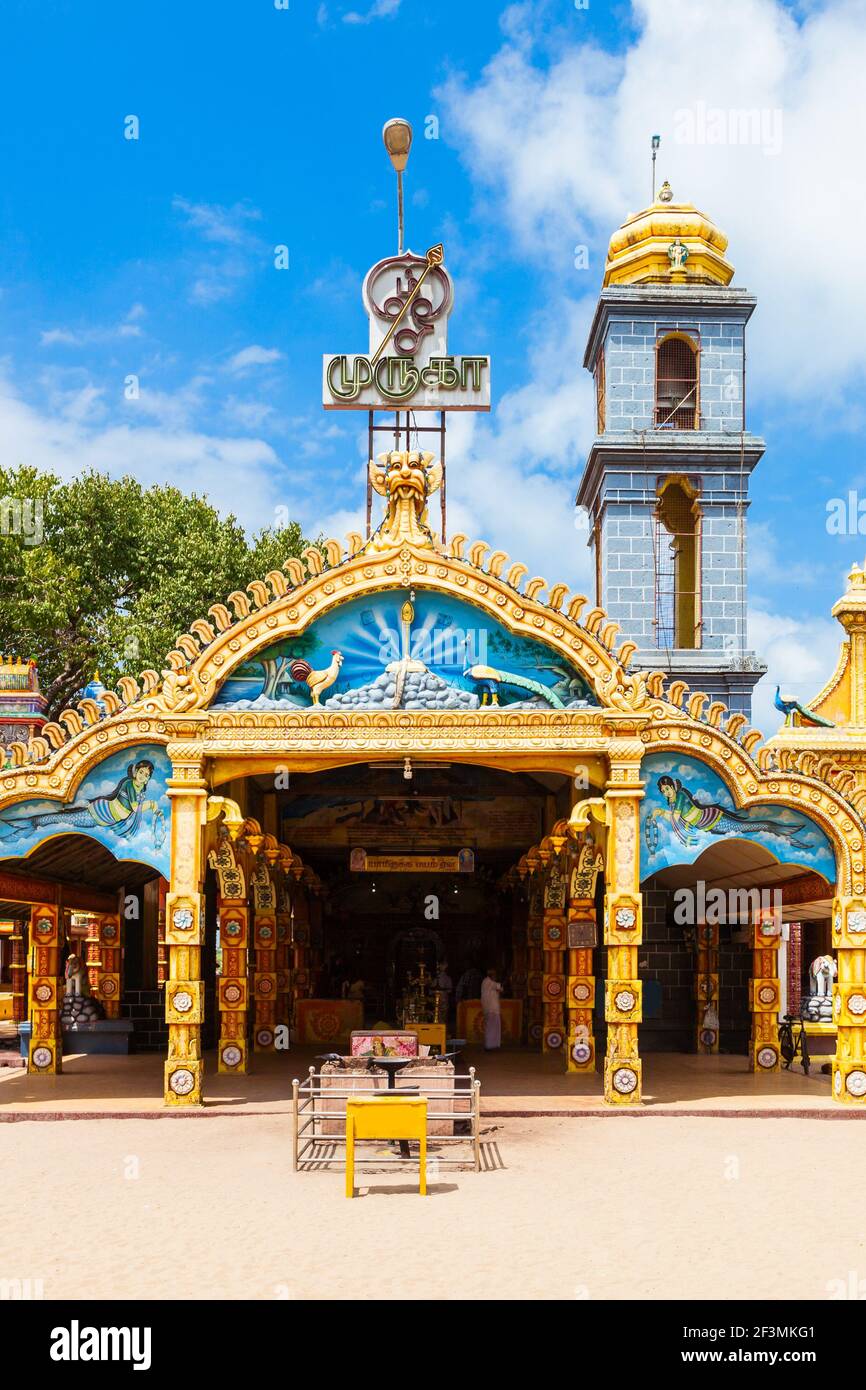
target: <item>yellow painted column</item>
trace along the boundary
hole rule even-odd
[[[566,984],[565,961],[567,877],[559,862],[559,856],[551,856],[544,878],[542,935],[543,963],[542,995],[544,1006],[542,1049],[544,1053],[561,1053],[566,1041]]]
[[[277,882],[277,912],[276,917],[277,945],[275,957],[275,963],[277,978],[277,995],[276,1018],[278,1026],[291,1027],[291,903],[288,886],[282,873]]]
[[[696,964],[695,987],[696,1009],[696,1049],[699,1054],[705,1055],[718,1054],[719,1048],[719,924],[698,923],[696,927]]]
[[[780,989],[778,958],[781,935],[781,916],[778,910],[769,909],[757,913],[752,924],[753,972],[750,995],[750,1006],[752,1013],[752,1032],[750,1046],[750,1062],[753,1071],[766,1073],[779,1071],[780,1065],[779,1026]]]
[[[97,988],[94,992],[104,1007],[106,1018],[119,1018],[121,1013],[122,987],[122,939],[121,918],[119,914],[100,914],[98,921],[98,946],[100,963]]]
[[[261,861],[254,869],[250,877],[254,900],[253,933],[254,965],[253,987],[255,1016],[254,1023],[254,1053],[273,1052],[275,1048],[277,989],[276,951],[277,947],[276,890],[265,863]]]
[[[636,1104],[641,1102],[642,1076],[638,1045],[638,1025],[642,1016],[642,987],[638,977],[638,948],[642,941],[642,895],[640,891],[639,805],[643,795],[640,767],[641,744],[629,740],[620,745],[613,741],[609,749],[610,775],[605,795],[608,829],[604,918],[604,939],[609,948],[605,1000],[605,1016],[608,1028],[604,1076],[604,1101],[614,1104]]]
[[[204,927],[202,842],[208,792],[201,755],[180,745],[169,745],[168,752],[174,766],[166,790],[171,803],[171,879],[166,901],[166,943],[169,953],[169,971],[165,989],[166,1020],[169,1026],[168,1057],[165,1066],[165,1103],[171,1105],[190,1105],[202,1103],[203,1066],[201,1041],[204,1001],[201,958]]]
[[[530,872],[528,880],[527,950],[528,967],[527,980],[527,1041],[530,1046],[536,1046],[542,1042],[544,1013],[543,986],[544,964],[543,939],[543,885],[540,873]]]
[[[217,985],[217,996],[220,1019],[220,1033],[218,1051],[218,1074],[246,1074],[248,1070],[248,1043],[247,1039],[249,911],[246,900],[225,898],[221,896],[218,900],[218,907],[221,953],[221,967]]]
[[[63,993],[63,982],[59,972],[62,943],[59,908],[54,905],[32,905],[30,923],[30,953],[29,1010],[31,1025],[28,1060],[28,1072],[34,1075],[51,1075],[62,1072],[62,1039],[59,1020]]]
[[[567,930],[568,962],[567,990],[568,1026],[567,1071],[578,1073],[594,1072],[596,1064],[596,1044],[593,1028],[596,985],[593,964],[593,951],[597,941],[597,917],[595,903],[595,891],[597,878],[603,867],[603,859],[593,840],[588,836],[577,845],[573,855],[569,885]]]
[[[23,924],[18,921],[10,938],[11,948],[10,970],[11,974],[12,1018],[15,1023],[25,1022],[27,1015],[27,973],[25,931]]]
[[[834,899],[832,925],[832,943],[837,953],[838,976],[834,991],[834,1020],[837,1026],[837,1041],[832,1080],[832,1095],[840,1103],[866,1105],[866,898],[845,896]]]
[[[88,934],[85,940],[85,962],[87,969],[88,988],[92,997],[100,1000],[100,979],[102,967],[102,955],[100,941],[100,934],[101,918],[97,913],[89,914],[88,923]]]
[[[247,1015],[249,994],[248,979],[249,916],[246,876],[242,865],[238,861],[228,830],[222,827],[217,832],[217,843],[208,856],[208,865],[217,875],[219,892],[217,906],[219,928],[220,962],[217,984],[217,1005],[220,1023],[218,1050],[218,1074],[246,1073],[248,1069]]]

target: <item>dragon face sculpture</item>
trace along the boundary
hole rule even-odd
[[[440,487],[442,479],[442,463],[433,463],[433,454],[419,451],[391,451],[369,462],[370,485],[386,500],[386,514],[369,545],[370,549],[380,551],[398,547],[407,542],[427,548],[437,548],[427,521],[427,503],[430,496]]]

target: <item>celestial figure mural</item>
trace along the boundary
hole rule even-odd
[[[653,754],[641,765],[647,791],[641,806],[643,841],[641,871],[642,877],[672,864],[693,862],[714,840],[740,838],[761,844],[780,862],[801,865],[823,874],[831,884],[835,879],[835,858],[831,844],[822,830],[803,813],[788,807],[774,807],[771,816],[763,808],[737,809],[722,779],[698,759],[676,757],[668,754]]]
[[[647,824],[659,818],[668,818],[675,834],[684,845],[692,846],[700,844],[700,832],[716,836],[741,833],[752,834],[761,831],[768,831],[796,844],[806,843],[799,838],[805,834],[805,826],[788,827],[780,820],[754,818],[754,814],[734,811],[718,804],[699,801],[696,795],[678,779],[663,775],[658,781],[658,788],[667,805],[667,809],[657,808],[650,812]]]
[[[165,780],[170,776],[170,763],[162,746],[154,745],[124,751],[106,759],[87,775],[72,802],[60,803],[44,800],[26,801],[13,806],[0,815],[0,856],[23,856],[44,841],[62,833],[82,833],[96,839],[119,859],[143,861],[167,874],[168,869],[167,820],[169,809]]]

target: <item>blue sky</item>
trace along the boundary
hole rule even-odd
[[[855,488],[866,499],[861,437],[866,289],[862,258],[866,2],[784,5],[772,0],[731,0],[724,6],[673,0],[578,7],[571,0],[462,4],[452,0],[289,0],[187,0],[183,5],[5,1],[0,22],[0,450],[4,463],[35,463],[69,475],[89,465],[202,491],[253,529],[287,515],[340,536],[362,516],[365,434],[353,417],[321,410],[321,353],[365,348],[360,283],[368,266],[394,249],[394,181],[379,136],[385,118],[404,114],[416,127],[407,181],[407,242],[418,251],[441,239],[458,293],[449,338],[455,351],[491,353],[494,407],[490,416],[458,419],[449,432],[449,526],[497,543],[548,577],[588,586],[591,563],[571,504],[592,430],[592,393],[580,361],[611,231],[649,199],[649,135],[662,134],[658,173],[728,232],[736,282],[759,295],[750,336],[749,425],[769,442],[754,480],[750,528],[752,639],[786,689],[807,699],[831,672],[840,633],[828,611],[866,545],[861,535],[828,535],[827,503]],[[683,114],[747,108],[766,115],[762,138],[709,144],[684,134]],[[273,268],[275,245],[289,246],[290,269]],[[758,718],[770,728],[769,696],[759,689]],[[123,138],[128,115],[141,122],[137,141]],[[137,401],[123,395],[130,374],[141,382]],[[428,116],[438,121],[438,139],[423,138]],[[574,266],[579,245],[588,247],[588,267]]]

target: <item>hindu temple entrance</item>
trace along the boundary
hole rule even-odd
[[[274,793],[271,777],[246,782],[250,806],[257,806],[263,824],[274,824],[276,837],[299,854],[321,883],[320,901],[309,939],[314,963],[310,987],[313,1000],[351,1000],[361,1004],[365,1024],[402,1022],[408,994],[438,991],[437,1010],[453,1036],[458,1032],[458,1003],[478,998],[483,975],[494,966],[508,999],[525,990],[525,980],[512,980],[512,928],[509,897],[502,890],[503,876],[555,821],[570,813],[571,780],[556,772],[514,772],[435,759],[385,760],[318,772],[289,774],[289,787]],[[506,1041],[518,1045],[527,1035],[521,1007],[507,1009]],[[311,1012],[301,1004],[299,1033],[305,1039],[304,1016]]]

